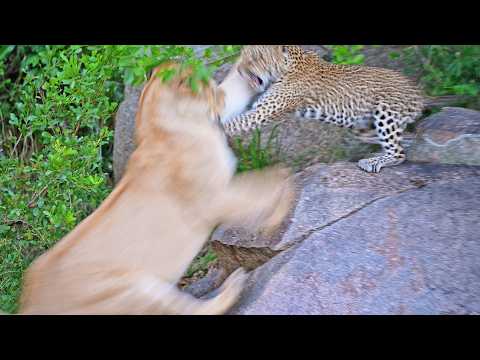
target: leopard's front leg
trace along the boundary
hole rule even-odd
[[[286,87],[283,83],[278,83],[271,86],[255,103],[251,109],[235,117],[231,120],[224,123],[223,126],[226,133],[230,136],[236,135],[242,132],[247,132],[260,127],[267,122],[274,120],[283,114],[293,111],[296,108],[302,103],[302,99],[301,95],[291,91],[290,86]]]

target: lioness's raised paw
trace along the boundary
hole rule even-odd
[[[237,268],[233,273],[229,275],[220,288],[220,292],[219,296],[226,291],[231,291],[240,293],[244,286],[247,279],[248,279],[248,275],[244,268]]]
[[[272,178],[272,187],[274,187],[277,195],[273,205],[272,213],[265,221],[262,225],[260,232],[267,236],[273,232],[282,222],[289,212],[293,204],[295,197],[294,183],[290,173],[287,169],[280,168],[276,169],[273,169],[271,174],[269,174]]]
[[[242,267],[236,270],[227,278],[219,289],[218,295],[212,300],[216,302],[222,310],[221,313],[225,313],[229,309],[237,302],[248,278],[248,274],[246,272]]]

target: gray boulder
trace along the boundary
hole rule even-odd
[[[240,266],[250,269],[258,267],[282,251],[302,241],[314,232],[322,229],[339,220],[347,217],[368,205],[380,199],[424,186],[429,183],[458,175],[452,168],[446,167],[425,166],[410,164],[384,169],[381,174],[369,174],[358,169],[354,163],[337,163],[331,165],[319,164],[309,167],[295,176],[295,180],[297,195],[296,202],[290,214],[275,233],[267,237],[252,233],[240,228],[227,228],[219,227],[212,235],[212,247],[216,253],[222,266],[230,271]]]
[[[223,282],[226,277],[226,270],[222,268],[212,267],[205,276],[183,288],[182,290],[198,298],[206,298],[214,296],[215,292],[214,290],[220,286]]]
[[[126,84],[124,94],[125,94],[123,102],[120,105],[117,111],[115,119],[114,144],[113,153],[113,170],[115,183],[117,183],[123,174],[126,165],[130,156],[133,152],[135,148],[134,140],[135,118],[138,107],[138,102],[142,91],[142,87],[135,87],[127,85]]]
[[[308,169],[305,191],[301,193],[295,211],[297,219],[273,247],[278,249],[282,243],[290,246],[253,271],[246,288],[238,304],[231,310],[230,314],[480,314],[480,308],[480,167],[405,164],[395,168],[388,168],[380,175],[369,175],[370,181],[359,180],[362,176],[354,164],[340,164],[335,166],[319,165]]]
[[[314,232],[358,210],[372,202],[384,197],[421,186],[433,176],[414,166],[386,170],[380,175],[363,172],[352,163],[337,163],[330,165],[318,164],[308,168],[295,176],[295,180],[297,196],[296,203],[290,214],[275,233],[267,237],[252,233],[240,228],[219,228],[212,234],[212,247],[216,253],[222,266],[230,271],[240,266],[250,269],[258,267],[280,252],[300,242]]]
[[[447,107],[441,111],[425,119],[418,125],[416,137],[412,144],[407,150],[407,158],[412,161],[421,162],[427,162],[453,164],[480,165],[480,112],[473,110],[461,108]]]

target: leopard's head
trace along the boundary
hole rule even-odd
[[[243,48],[241,54],[236,64],[236,69],[243,78],[246,79],[249,84],[256,92],[261,93],[265,91],[270,85],[274,81],[281,77],[286,69],[287,63],[287,47],[280,45],[248,45]]]

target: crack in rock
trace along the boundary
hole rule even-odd
[[[278,251],[279,252],[285,251],[302,242],[312,235],[314,233],[322,230],[329,227],[338,222],[345,219],[362,210],[380,200],[398,195],[410,191],[414,191],[427,185],[423,184],[412,188],[401,190],[395,193],[382,196],[371,200],[363,204],[359,207],[353,210],[348,213],[337,218],[331,221],[326,224],[320,226],[309,230],[298,238],[292,241],[292,243],[287,245],[283,248]]]

